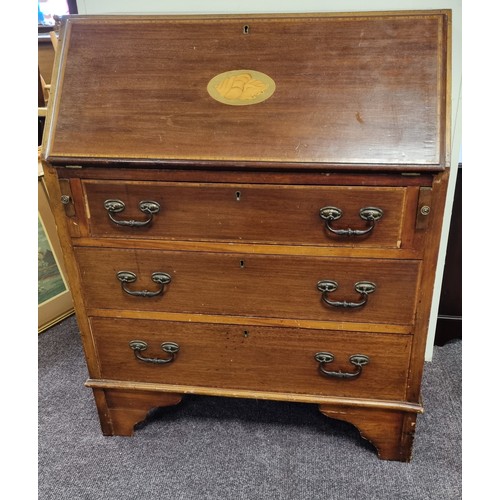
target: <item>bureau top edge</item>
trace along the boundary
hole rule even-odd
[[[445,8],[443,9],[435,8],[437,9],[404,9],[361,11],[344,11],[289,12],[263,13],[254,12],[242,13],[232,13],[224,14],[220,13],[188,14],[142,14],[138,13],[130,14],[73,14],[61,16],[62,20],[69,20],[72,22],[84,22],[88,19],[98,20],[102,22],[120,22],[129,20],[130,22],[135,23],[137,19],[147,22],[164,21],[184,21],[188,22],[194,20],[220,20],[222,21],[230,19],[244,20],[255,19],[274,19],[278,21],[284,19],[292,19],[337,18],[370,17],[388,16],[397,17],[405,17],[410,16],[414,17],[442,15],[451,16],[453,10]]]

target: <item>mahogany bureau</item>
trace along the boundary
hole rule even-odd
[[[43,145],[45,174],[63,248],[89,372],[88,386],[93,390],[104,435],[129,435],[153,407],[177,404],[185,394],[265,399],[314,403],[325,416],[352,422],[377,449],[381,459],[410,461],[417,414],[421,413],[420,386],[450,160],[450,14],[449,10],[340,14],[213,16],[69,16],[63,19]]]

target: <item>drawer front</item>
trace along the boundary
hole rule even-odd
[[[404,400],[411,341],[411,336],[349,332],[328,332],[312,330],[198,323],[187,323],[140,320],[100,318],[93,317],[91,323],[101,369],[101,377],[105,379],[187,385],[206,387],[253,390],[398,400]],[[320,364],[314,357],[318,352],[327,352],[334,355],[333,362],[324,364],[323,368],[330,372],[344,372],[355,374],[359,369],[349,361],[351,356],[362,354],[370,358],[357,377],[339,378],[322,374],[319,370]],[[128,344],[132,341],[143,341],[145,349],[137,353],[141,358],[174,359],[168,363],[153,363],[137,359],[135,352]],[[161,346],[165,343],[178,345],[178,352],[174,355],[164,351]]]
[[[239,242],[335,246],[352,246],[394,248],[400,247],[406,188],[362,187],[328,187],[209,184],[147,182],[111,182],[83,181],[90,217],[90,233],[95,237],[139,238],[181,240]],[[148,205],[140,205],[143,200],[157,203],[158,211],[151,216],[148,211]],[[381,209],[380,219],[374,223],[369,220],[374,215],[373,208]],[[333,231],[347,233],[349,229],[363,233],[355,235],[337,234]]]
[[[379,323],[409,324],[413,322],[420,262],[409,260],[346,259],[340,258],[191,252],[77,247],[75,251],[83,278],[82,285],[88,308],[93,308],[248,316]],[[374,283],[375,291],[364,295],[355,290],[355,285],[361,282]],[[318,283],[323,281],[337,282],[337,291],[323,291],[318,288]],[[164,285],[153,282],[154,273],[167,273],[172,280]],[[120,272],[133,273],[135,281],[123,282],[118,279]],[[363,306],[343,307],[344,302],[355,305],[366,300]],[[339,306],[328,305],[324,299],[331,302],[341,302]],[[143,289],[148,291],[153,296],[141,296]]]

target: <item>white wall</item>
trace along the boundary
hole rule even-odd
[[[461,146],[462,124],[461,96],[462,78],[462,0],[292,0],[283,1],[273,0],[255,0],[250,3],[231,0],[185,0],[181,2],[160,0],[77,0],[79,14],[176,14],[241,13],[300,12],[343,12],[390,10],[452,9],[452,140],[451,173],[444,219],[442,239],[429,327],[429,333],[426,351],[426,360],[431,360],[433,347],[448,235],[456,176]]]

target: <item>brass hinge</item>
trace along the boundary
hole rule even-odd
[[[69,217],[75,216],[75,210],[72,195],[70,183],[69,179],[60,179],[59,182],[61,192],[61,196],[60,200],[64,207],[66,215]]]
[[[429,222],[429,216],[431,212],[432,192],[432,187],[421,187],[419,192],[418,207],[416,217],[416,223],[415,225],[416,229],[427,229]]]

